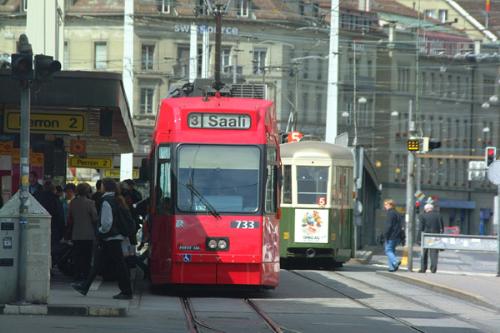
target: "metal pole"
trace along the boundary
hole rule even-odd
[[[28,208],[29,174],[29,149],[30,144],[29,140],[30,136],[30,130],[29,126],[30,122],[30,86],[29,81],[21,81],[20,118],[21,118],[20,135],[20,173],[21,181],[20,185],[19,232],[19,249],[18,253],[19,257],[18,268],[18,284],[17,297],[18,303],[24,303],[26,298],[26,263],[27,259],[26,232]]]
[[[413,266],[413,229],[414,207],[414,167],[415,157],[413,152],[408,151],[407,168],[407,178],[406,201],[406,212],[405,216],[406,230],[406,243],[405,247],[408,254],[408,264],[407,262],[408,271],[412,272]],[[414,135],[415,128],[412,115],[412,110],[413,102],[411,99],[409,102],[409,113],[408,117],[409,121],[408,126],[408,138],[410,138]]]
[[[353,113],[353,121],[354,133],[353,146],[355,147],[357,144],[357,72],[356,65],[357,67],[356,54],[356,42],[354,39],[352,44],[353,50],[353,109],[352,107]]]
[[[298,103],[299,97],[298,99],[299,91],[299,76],[298,65],[296,62],[294,66],[295,80],[295,107],[293,120],[292,127],[292,131],[294,131],[296,130],[296,126],[298,115]]]
[[[197,37],[197,31],[198,27],[194,21],[191,25],[190,30],[190,50],[189,73],[189,82],[193,83],[196,80],[197,76],[198,54]]]
[[[497,247],[497,272],[496,276],[500,278],[500,184],[497,188],[497,196],[495,196],[494,201],[494,215],[495,221],[497,228],[497,238],[498,242]]]
[[[326,117],[326,127],[325,142],[334,143],[337,135],[338,99],[338,59],[339,51],[338,53],[339,45],[339,15],[340,9],[339,4],[339,0],[331,0],[330,19],[329,61],[328,70],[327,104]]]
[[[236,84],[237,82],[237,62],[238,56],[237,58],[236,50],[233,56],[233,84]]]
[[[217,3],[215,13],[216,23],[215,46],[215,74],[214,72],[215,81],[214,88],[219,91],[223,85],[221,81],[221,40],[222,12],[221,5]]]

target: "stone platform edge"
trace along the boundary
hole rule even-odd
[[[387,277],[392,278],[397,280],[416,285],[438,292],[467,301],[489,308],[493,308],[500,312],[500,309],[492,304],[486,301],[483,297],[473,294],[457,289],[453,288],[440,284],[428,281],[421,280],[415,277],[407,276],[405,272],[404,274],[378,271],[375,273]]]
[[[24,305],[18,305],[0,304],[0,314],[9,315],[44,315],[67,316],[79,316],[102,317],[126,317],[128,313],[128,309],[123,307],[114,307],[95,305],[40,305],[36,304]]]

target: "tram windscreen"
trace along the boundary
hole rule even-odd
[[[256,212],[259,207],[259,185],[260,151],[258,147],[250,146],[182,145],[178,150],[177,195],[177,206],[181,211],[192,212],[205,212],[213,209],[218,213],[230,212],[235,213],[247,213]]]
[[[297,200],[299,204],[319,204],[322,199],[325,203],[327,198],[328,178],[328,167],[316,166],[297,166]]]

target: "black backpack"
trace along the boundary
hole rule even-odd
[[[132,245],[137,245],[137,240],[136,234],[137,232],[136,223],[131,213],[128,209],[121,206],[122,205],[116,204],[116,214],[117,222],[116,226],[119,233],[124,236],[129,238]]]

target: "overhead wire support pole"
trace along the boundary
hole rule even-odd
[[[18,254],[19,258],[18,269],[18,278],[19,280],[17,292],[17,300],[20,305],[26,302],[26,287],[27,281],[26,276],[27,272],[26,268],[27,260],[27,218],[29,201],[29,168],[30,132],[30,80],[24,79],[20,81],[21,88],[20,109],[20,190],[19,198],[20,200],[19,215],[19,243]],[[29,44],[27,36],[23,34],[20,36],[18,44],[18,52],[28,54],[32,58],[32,51],[31,44]]]
[[[220,90],[222,88],[223,84],[221,80],[221,34],[222,28],[221,30],[222,24],[222,5],[217,3],[214,13],[216,20],[215,48],[215,71],[214,76],[215,80],[214,87],[216,90]]]
[[[413,151],[408,151],[407,167],[406,198],[405,231],[406,229],[406,242],[404,252],[407,253],[407,266],[410,273],[413,269],[413,237],[414,205],[414,169],[415,157]],[[412,110],[413,102],[411,99],[409,102],[408,127],[408,138],[412,138],[415,132],[415,125],[413,119],[413,114]]]
[[[326,123],[325,142],[334,143],[337,135],[338,101],[338,59],[339,51],[338,53],[339,45],[339,0],[331,0],[330,17],[330,28],[329,51],[328,77],[327,96]]]

